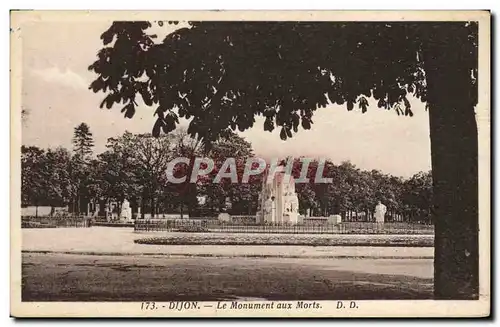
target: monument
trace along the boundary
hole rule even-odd
[[[123,200],[120,216],[120,220],[122,220],[126,222],[131,222],[132,220],[132,209],[131,209],[129,201],[126,199]]]
[[[299,204],[297,195],[295,191],[295,181],[293,177],[285,171],[285,166],[281,165],[276,168],[274,177],[270,183],[268,183],[268,174],[273,172],[268,171],[264,175],[262,189],[261,193],[259,197],[261,211],[260,209],[257,215],[257,223],[280,223],[297,224],[299,217],[298,211],[299,209]]]
[[[385,221],[385,216],[387,209],[385,205],[380,202],[382,201],[378,201],[378,203],[375,208],[374,217],[376,222],[379,223],[384,223]]]

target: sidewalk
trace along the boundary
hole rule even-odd
[[[42,252],[107,255],[159,255],[182,256],[219,257],[272,257],[295,258],[389,258],[424,259],[433,258],[434,247],[383,247],[343,246],[328,247],[298,246],[231,246],[209,245],[147,245],[134,243],[135,239],[158,236],[165,236],[167,232],[141,233],[136,233],[130,228],[91,227],[93,228],[22,229],[22,252]],[[390,237],[390,235],[329,235],[323,237],[356,238],[377,238]],[[423,237],[420,235],[415,235],[411,237]]]

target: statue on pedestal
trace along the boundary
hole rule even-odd
[[[105,213],[106,219],[109,223],[110,222],[113,220],[113,209],[112,204],[108,202],[108,203],[105,204]]]
[[[266,201],[265,200],[264,207],[264,211],[263,209],[264,215],[264,221],[273,221],[274,219],[272,218],[274,214],[273,209],[273,199],[270,195]]]
[[[123,201],[120,215],[120,219],[125,221],[128,222],[132,221],[132,212],[129,201],[127,199],[123,199],[125,200]]]
[[[385,216],[387,209],[387,207],[379,201],[375,208],[374,217],[376,222],[379,223],[384,223],[385,221]]]

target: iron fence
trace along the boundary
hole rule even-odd
[[[73,227],[83,228],[92,226],[92,219],[84,216],[77,216],[55,217],[43,217],[29,216],[21,217],[21,228],[48,228]]]

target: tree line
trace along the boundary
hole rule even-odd
[[[127,132],[118,137],[108,139],[105,151],[96,155],[93,151],[94,142],[89,126],[82,122],[74,131],[72,151],[62,147],[44,149],[34,146],[22,146],[22,206],[46,206],[55,207],[68,206],[69,211],[75,214],[86,214],[89,210],[101,215],[107,204],[114,200],[119,205],[125,199],[129,200],[135,213],[141,208],[140,216],[147,214],[154,216],[160,213],[175,213],[183,217],[187,214],[191,216],[215,215],[224,210],[236,215],[254,215],[259,209],[259,195],[262,188],[263,174],[250,176],[249,183],[233,183],[227,178],[218,183],[211,183],[228,157],[236,158],[237,175],[240,182],[247,158],[255,157],[251,144],[235,133],[230,133],[208,147],[191,137],[185,130],[179,129],[166,135],[155,137],[150,134],[134,134]],[[345,221],[373,221],[373,209],[379,200],[388,207],[387,220],[429,222],[432,202],[432,178],[430,172],[420,172],[409,178],[398,177],[375,170],[368,171],[360,169],[350,162],[344,162],[338,165],[328,160],[324,164],[323,177],[333,179],[333,183],[323,184],[313,183],[320,161],[314,159],[308,163],[307,175],[308,183],[296,183],[296,190],[299,201],[300,213],[315,216],[342,215]],[[190,180],[196,157],[208,157],[214,161],[215,169],[209,174],[198,178],[193,184]],[[176,177],[187,176],[186,181],[179,184],[169,182],[166,172],[168,163],[176,157],[190,158],[189,164],[177,164],[173,172]],[[292,168],[292,175],[299,179],[303,163],[300,158],[294,158]],[[204,198],[203,204],[198,200]]]

